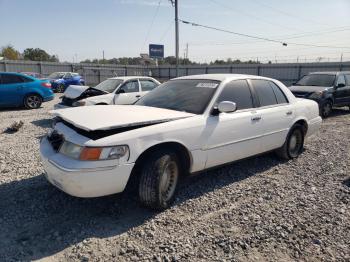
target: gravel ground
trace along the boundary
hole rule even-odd
[[[185,179],[182,183],[174,207],[158,214],[138,206],[135,195],[124,194],[94,199],[80,199],[68,196],[52,186],[45,180],[38,153],[40,137],[46,133],[50,125],[49,111],[57,100],[44,104],[41,109],[28,111],[23,109],[0,110],[0,261],[23,261],[41,259],[45,261],[100,261],[104,260],[123,261],[265,261],[350,261],[350,169],[350,112],[344,109],[336,110],[331,117],[325,120],[319,133],[307,141],[304,153],[298,159],[283,163],[270,154],[232,164]],[[2,132],[14,122],[21,120],[25,123],[17,133],[11,134]]]

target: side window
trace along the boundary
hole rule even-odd
[[[70,73],[66,73],[64,76],[64,78],[72,78],[72,74]]]
[[[151,80],[140,79],[140,82],[142,91],[150,91],[154,89],[156,86],[157,88],[157,84]]]
[[[350,74],[346,74],[348,75],[344,75],[346,80],[346,86],[350,86]]]
[[[27,77],[23,76],[21,76],[22,82],[32,82],[33,80]]]
[[[119,89],[119,93],[126,93],[139,92],[139,86],[138,81],[134,80],[132,81],[130,81],[126,83]]]
[[[3,74],[1,75],[2,83],[3,84],[11,84],[22,83],[23,81],[22,77],[21,77],[17,75],[7,74]]]
[[[337,87],[339,84],[343,84],[346,85],[345,79],[344,75],[339,75],[337,81]]]
[[[269,82],[269,83],[273,89],[275,95],[277,100],[278,104],[288,103],[288,101],[285,95],[278,86],[274,83],[270,81]]]
[[[217,101],[217,103],[224,101],[228,101],[235,102],[237,106],[237,110],[244,109],[253,108],[253,104],[252,95],[249,88],[248,84],[246,80],[234,80],[226,85],[220,95]]]
[[[277,100],[273,90],[270,84],[269,85],[269,81],[263,80],[256,80],[252,79],[251,82],[255,90],[259,100],[260,104],[261,107],[266,106],[273,105],[277,104]]]

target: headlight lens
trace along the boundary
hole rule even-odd
[[[66,140],[62,145],[60,149],[60,153],[72,158],[87,161],[108,160],[117,159],[119,164],[127,162],[129,158],[129,148],[127,145],[123,145],[111,147],[82,147]]]
[[[76,107],[79,106],[84,106],[86,103],[86,101],[82,100],[74,102],[73,101],[72,106]]]
[[[309,98],[314,99],[318,99],[322,97],[324,93],[323,91],[319,91],[312,93],[309,97]]]

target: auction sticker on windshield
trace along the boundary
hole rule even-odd
[[[209,82],[205,82],[203,83],[199,83],[195,86],[197,87],[208,88],[215,88],[219,85],[216,83]]]

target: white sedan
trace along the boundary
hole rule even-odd
[[[304,139],[315,133],[321,125],[317,102],[297,98],[280,82],[273,79],[248,75],[214,74],[182,77],[171,80],[161,85],[142,98],[134,105],[124,105],[89,107],[82,107],[52,111],[56,118],[54,128],[41,142],[40,151],[47,179],[54,185],[68,194],[79,197],[95,197],[122,192],[130,181],[136,181],[138,185],[138,192],[141,203],[151,208],[160,209],[166,208],[173,202],[179,178],[189,173],[193,173],[265,152],[274,150],[281,158],[290,159],[298,157],[303,151]]]
[[[54,106],[55,109],[59,109],[87,105],[87,106],[92,105],[131,104],[135,102],[150,91],[157,87],[160,83],[155,79],[150,77],[136,76],[126,76],[122,77],[114,77],[106,80],[94,87],[71,85],[66,89],[62,97],[62,101]]]

